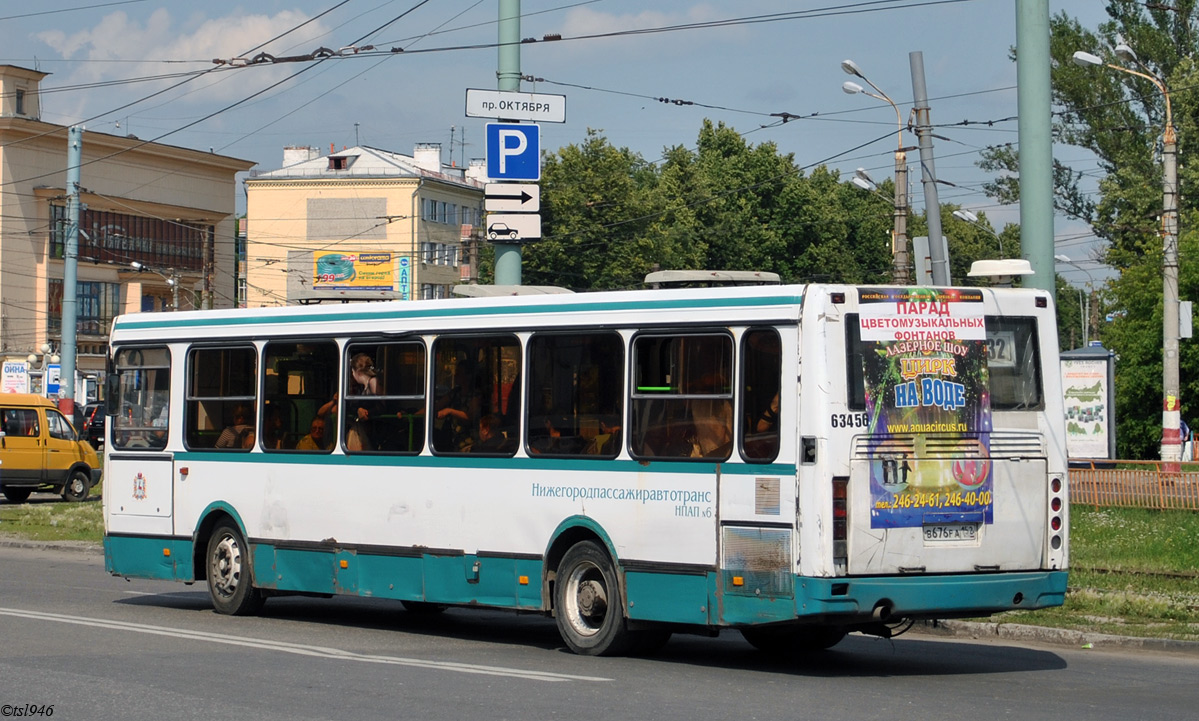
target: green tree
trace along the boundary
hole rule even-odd
[[[1193,56],[1199,43],[1199,14],[1194,0],[1152,5],[1130,0],[1110,0],[1105,6],[1110,19],[1092,31],[1062,12],[1051,19],[1052,88],[1056,111],[1054,129],[1057,140],[1093,151],[1104,174],[1097,202],[1087,198],[1078,189],[1079,172],[1055,165],[1055,199],[1058,209],[1088,221],[1107,245],[1103,260],[1121,274],[1108,285],[1105,301],[1119,316],[1104,328],[1104,341],[1117,352],[1116,384],[1119,456],[1129,458],[1156,458],[1161,432],[1161,315],[1162,295],[1160,218],[1162,211],[1161,138],[1165,117],[1165,99],[1152,82],[1111,68],[1079,67],[1072,62],[1073,53],[1081,50],[1100,56],[1105,62],[1145,72],[1162,79],[1172,91],[1174,121],[1178,130],[1181,173],[1180,298],[1194,298],[1199,290],[1199,273],[1186,261],[1195,248],[1193,231],[1197,200],[1185,190],[1198,178],[1199,168],[1190,168],[1191,139],[1199,137],[1199,97],[1189,91],[1199,80]],[[1180,361],[1182,412],[1187,417],[1199,391],[1199,358],[1190,342],[1183,340]],[[1019,171],[1010,147],[991,151],[982,166],[992,170]],[[1016,200],[1014,175],[990,185],[991,195],[1005,201]],[[1126,65],[1113,50],[1122,41],[1136,52],[1140,64]]]
[[[649,193],[656,181],[656,172],[641,157],[625,148],[615,148],[596,131],[590,130],[582,145],[568,145],[545,157],[542,173],[542,201],[543,239],[526,246],[523,252],[522,282],[531,285],[558,285],[579,289],[618,288],[637,287],[658,258],[652,243],[644,234],[651,214]]]

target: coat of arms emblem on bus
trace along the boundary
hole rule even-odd
[[[990,446],[992,423],[988,385],[987,340],[982,293],[968,289],[915,288],[873,288],[861,292],[860,317],[867,414],[872,432],[871,455],[871,527],[921,527],[932,517],[943,521],[991,523],[993,509]]]
[[[139,500],[144,500],[147,496],[146,477],[140,472],[133,478],[133,498]]]

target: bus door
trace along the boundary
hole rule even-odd
[[[1027,570],[1041,568],[1045,545],[1047,460],[1034,412],[1041,409],[1041,370],[1035,319],[1001,319],[985,312],[984,291],[971,289],[883,288],[861,290],[858,323],[849,322],[849,365],[861,364],[861,389],[850,389],[851,407],[855,396],[865,412],[862,429],[853,433],[848,493],[848,571],[849,575]],[[1001,339],[1013,345],[1008,368],[990,367],[987,348]],[[1023,413],[1022,430],[1004,427],[1010,412]]]
[[[115,393],[116,415],[110,417],[112,447],[106,450],[105,494],[110,516],[109,533],[132,532],[170,534],[174,532],[172,520],[174,499],[174,456],[167,449],[170,438],[170,354],[166,347],[121,348],[115,355],[115,376],[110,393]]]

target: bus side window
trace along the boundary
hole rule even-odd
[[[750,329],[742,337],[742,416],[741,439],[743,455],[747,461],[772,462],[779,454],[780,434],[779,422],[784,400],[781,396],[781,343],[777,332],[772,329]]]
[[[391,343],[352,343],[346,346],[346,374],[343,406],[344,426],[342,431],[346,452],[363,452],[417,454],[423,451],[427,424],[425,388],[426,349],[423,343],[406,341]]]
[[[166,347],[137,347],[120,349],[114,357],[118,391],[117,396],[118,413],[112,419],[114,431],[113,438],[114,448],[153,449],[165,447],[169,430],[167,423],[170,382],[170,353]]]
[[[530,456],[613,458],[621,451],[620,420],[623,411],[622,388],[624,369],[624,345],[620,335],[611,332],[589,334],[569,333],[539,333],[529,341],[528,358],[529,406],[525,427],[527,450]]]
[[[494,335],[477,337],[441,337],[434,344],[434,402],[430,422],[433,449],[437,454],[486,453],[497,455],[513,455],[517,448],[519,430],[521,361],[520,344],[514,335]],[[491,440],[485,446],[480,443],[482,436],[494,432],[502,436],[502,440]],[[481,428],[482,418],[490,416],[487,430]]]
[[[634,338],[633,383],[631,408],[630,453],[639,457],[728,459],[732,445],[732,339],[725,334],[704,333],[689,335],[642,335]]]
[[[187,393],[185,398],[184,439],[188,448],[211,449],[233,452],[247,450],[245,442],[249,431],[255,428],[257,403],[257,355],[254,346],[206,347],[194,348],[189,352],[187,374]]]
[[[262,402],[258,414],[262,421],[262,431],[257,440],[265,452],[294,451],[302,439],[311,433],[313,419],[317,417],[319,409],[336,394],[338,347],[332,340],[311,340],[302,342],[269,342],[263,350],[263,376],[264,380]],[[334,433],[328,430],[322,440],[331,441]],[[320,450],[329,450],[332,443],[322,442]]]

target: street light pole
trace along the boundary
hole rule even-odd
[[[1057,254],[1053,257],[1057,262],[1068,264],[1085,273],[1088,277],[1088,287],[1087,300],[1084,306],[1082,299],[1082,288],[1079,289],[1080,297],[1080,309],[1082,313],[1082,333],[1085,347],[1089,345],[1091,322],[1091,300],[1094,296],[1094,277],[1089,271],[1063,254]]]
[[[906,285],[909,281],[908,270],[910,263],[908,253],[907,221],[908,210],[906,154],[902,140],[903,120],[898,106],[880,89],[864,75],[852,60],[846,59],[841,64],[843,71],[861,79],[873,88],[878,94],[868,92],[858,84],[848,81],[842,85],[843,91],[849,94],[863,94],[873,98],[887,102],[895,110],[897,118],[897,149],[895,153],[895,194],[893,216],[892,253],[893,255],[893,281],[898,285]]]
[[[1163,472],[1180,472],[1182,443],[1180,427],[1179,338],[1178,247],[1177,243],[1178,217],[1177,140],[1173,124],[1169,92],[1163,80],[1147,72],[1142,72],[1105,62],[1097,56],[1081,51],[1073,53],[1073,61],[1079,66],[1102,66],[1149,80],[1162,93],[1165,104],[1165,123],[1163,131],[1163,208],[1162,225],[1163,259],[1163,404],[1160,455]],[[1128,45],[1121,43],[1114,48],[1115,53],[1122,61],[1135,63],[1143,69],[1147,70]]]
[[[985,231],[990,234],[997,240],[1000,257],[1000,259],[1005,259],[1005,254],[1002,238],[995,231],[981,223],[979,217],[974,213],[964,208],[960,208],[952,212],[953,216]]]

